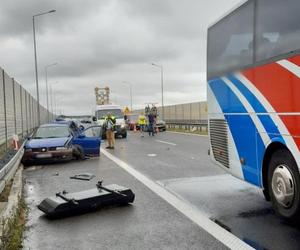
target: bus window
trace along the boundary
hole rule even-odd
[[[250,1],[241,7],[230,15],[211,27],[208,32],[208,78],[225,73],[226,71],[231,70],[249,65],[253,63],[253,33],[254,5],[253,1]]]
[[[257,1],[256,24],[256,61],[260,61],[291,52],[300,48],[300,17],[299,13],[300,5],[300,0],[272,0],[271,2],[268,0]]]

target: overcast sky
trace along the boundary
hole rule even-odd
[[[45,66],[57,62],[57,66],[48,68],[48,82],[52,83],[53,89],[56,94],[57,106],[67,114],[90,114],[95,107],[94,86],[109,86],[111,90],[111,98],[114,103],[124,106],[130,104],[129,87],[125,85],[123,81],[132,83],[133,91],[133,108],[142,108],[146,102],[161,103],[160,72],[159,68],[151,66],[151,62],[164,65],[164,73],[165,105],[206,100],[206,64],[206,34],[207,26],[234,6],[238,4],[240,0],[135,0],[12,0],[1,1],[0,16],[0,67],[4,68],[6,72],[35,96],[34,56],[33,51],[32,16],[55,8],[55,13],[40,16],[36,18],[36,30],[41,104],[46,105],[45,86]]]

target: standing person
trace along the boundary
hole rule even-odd
[[[140,129],[141,137],[144,137],[144,134],[143,133],[145,129],[146,122],[146,118],[144,114],[142,113],[141,112],[138,118],[138,124]]]
[[[148,132],[150,137],[151,133],[153,137],[154,136],[155,130],[154,126],[155,124],[155,118],[154,114],[150,113],[148,116]]]
[[[108,145],[106,148],[109,149],[114,149],[115,143],[115,135],[114,131],[115,131],[116,118],[110,113],[109,112],[105,118],[105,119],[106,137]]]

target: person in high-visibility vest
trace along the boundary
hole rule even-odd
[[[142,112],[139,116],[138,120],[138,124],[140,129],[141,137],[144,137],[144,134],[143,133],[145,129],[146,123],[146,118],[144,114]]]

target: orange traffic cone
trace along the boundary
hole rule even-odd
[[[13,145],[14,150],[19,150],[20,147],[18,135],[14,135],[13,138],[12,143],[12,147]]]

